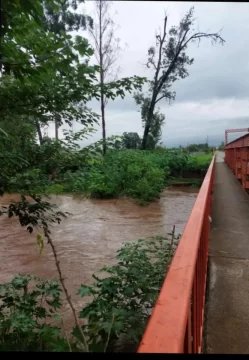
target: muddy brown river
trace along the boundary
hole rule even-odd
[[[161,199],[146,206],[140,206],[134,201],[129,199],[107,200],[91,200],[85,199],[78,195],[66,195],[52,196],[50,201],[57,204],[60,210],[73,213],[59,225],[54,225],[52,229],[52,235],[60,261],[67,286],[78,310],[82,307],[83,303],[81,298],[77,296],[76,292],[81,284],[89,284],[92,280],[91,275],[103,266],[113,264],[116,251],[121,247],[123,243],[151,236],[160,235],[164,236],[172,230],[174,224],[176,228],[176,233],[182,232],[195,201],[198,190],[189,188],[172,188],[163,192]],[[57,274],[52,253],[49,246],[45,245],[43,253],[40,257],[35,234],[30,234],[19,226],[17,219],[7,219],[3,215],[0,219],[0,238],[1,242],[0,261],[0,283],[6,282],[12,279],[13,275],[20,273],[32,274],[41,277],[55,279]],[[73,324],[72,317],[68,306],[64,300],[63,315],[67,329]],[[7,204],[12,200],[20,199],[16,193],[0,198],[0,204]]]

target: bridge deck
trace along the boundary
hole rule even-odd
[[[240,354],[245,353],[249,353],[249,241],[249,196],[243,189],[240,184],[231,171],[223,161],[224,154],[218,151],[216,162],[212,214],[209,269],[209,280],[207,294],[206,321],[204,335],[205,347],[204,352],[220,354],[221,353],[230,354],[235,353]]]

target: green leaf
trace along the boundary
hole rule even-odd
[[[81,286],[77,293],[79,295],[82,297],[92,295],[93,293],[93,291],[91,287],[89,286],[81,285]]]

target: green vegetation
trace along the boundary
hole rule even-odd
[[[88,297],[88,304],[80,311],[79,318],[84,319],[85,325],[81,325],[89,351],[106,351],[114,347],[119,339],[125,342],[129,341],[137,346],[145,329],[150,313],[153,308],[167,270],[172,258],[179,239],[172,234],[168,238],[158,237],[147,239],[141,239],[133,243],[126,243],[117,253],[115,265],[101,269],[98,273],[93,275],[93,285],[81,285],[78,294],[82,297]],[[86,351],[85,347],[82,343],[81,335],[76,326],[71,332],[66,334],[63,323],[63,317],[59,314],[61,307],[61,289],[58,282],[44,280],[28,275],[18,275],[10,282],[0,286],[0,350],[31,351]]]
[[[66,340],[63,339],[64,336],[62,330],[60,329],[61,323],[58,318],[57,311],[61,306],[61,289],[57,281],[53,281],[41,280],[36,277],[28,275],[17,275],[13,280],[6,284],[0,285],[0,298],[1,302],[0,309],[0,351],[14,350],[17,351],[44,351],[48,350],[67,351],[68,347]],[[52,319],[53,325],[49,324]]]
[[[88,169],[79,171],[69,176],[69,179],[73,182],[69,183],[69,187],[65,187],[66,191],[70,190],[77,191],[85,191],[89,196],[101,198],[116,197],[120,195],[125,195],[146,201],[150,201],[160,197],[160,193],[164,185],[164,171],[154,163],[155,155],[147,153],[145,154],[141,151],[118,151],[114,150],[107,153],[105,157],[88,166]]]
[[[43,159],[34,161],[34,168],[25,170],[24,172],[20,171],[14,176],[10,178],[10,191],[14,192],[17,191],[27,192],[34,191],[41,194],[59,194],[63,192],[71,192],[82,193],[89,197],[100,198],[111,198],[121,196],[126,196],[134,198],[144,202],[149,202],[159,198],[162,190],[170,183],[172,178],[182,178],[185,171],[191,171],[198,174],[204,175],[210,163],[212,156],[211,154],[202,154],[193,156],[189,156],[185,150],[174,150],[160,149],[151,151],[131,150],[121,150],[109,149],[104,157],[96,152],[92,156],[84,154],[82,151],[75,152],[73,159],[70,158],[71,154],[59,147],[57,155],[55,148],[52,159],[47,159],[45,165]],[[56,173],[56,179],[49,181],[49,174],[53,168]],[[32,156],[36,156],[33,151]]]

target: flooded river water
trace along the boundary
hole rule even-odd
[[[66,195],[52,196],[50,202],[57,204],[60,210],[67,211],[73,214],[59,224],[52,227],[52,237],[56,247],[66,284],[79,311],[82,305],[82,299],[75,295],[81,284],[89,284],[92,280],[91,275],[103,266],[113,264],[116,251],[121,247],[123,243],[151,236],[160,235],[164,236],[171,232],[174,224],[176,228],[176,234],[183,231],[185,225],[195,201],[198,190],[189,188],[164,190],[160,200],[152,203],[147,206],[140,206],[134,201],[129,199],[107,200],[91,200],[85,199],[78,195]],[[49,246],[45,244],[44,253],[40,256],[35,234],[30,234],[19,226],[17,219],[8,219],[2,215],[0,219],[0,239],[1,243],[0,254],[0,283],[6,282],[12,279],[13,275],[20,273],[32,274],[41,277],[53,279],[58,278],[51,250]],[[67,327],[73,326],[71,314],[67,305],[64,300],[63,313]],[[0,199],[1,204],[7,204],[12,200],[17,200],[20,196],[13,194],[7,195]]]

